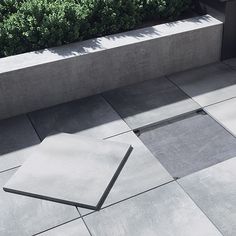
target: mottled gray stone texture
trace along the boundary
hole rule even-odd
[[[27,160],[4,186],[4,190],[10,192],[72,205],[94,209],[99,209],[103,203],[116,179],[124,165],[132,150],[131,145],[122,143],[92,139],[85,136],[75,136],[68,134],[62,134],[48,137]]]
[[[38,137],[27,116],[24,115],[12,118],[3,120],[0,121],[0,172],[9,169],[16,167],[22,164],[27,157],[32,151],[34,148],[40,141]]]
[[[208,15],[194,18],[178,21],[171,24],[164,24],[109,36],[67,45],[61,47],[48,49],[37,52],[32,52],[0,59],[0,119],[70,101],[142,81],[159,77],[171,73],[177,72],[215,62],[220,60],[223,23]]]
[[[78,212],[75,207],[36,199],[4,192],[2,187],[11,177],[15,172],[15,170],[10,170],[0,174],[0,236],[27,236],[35,234],[56,226],[63,223],[79,217]]]
[[[103,206],[104,207],[115,203],[153,188],[161,185],[173,180],[173,179],[160,163],[151,153],[133,132],[130,132],[123,134],[107,139],[109,141],[121,142],[129,144],[134,148],[120,174],[118,178],[106,199]],[[87,210],[80,208],[79,211],[83,215],[91,212]]]
[[[226,129],[236,137],[236,98],[235,98],[210,106],[206,107],[204,110],[209,114],[219,123]]]
[[[221,126],[209,116],[201,114],[191,115],[164,125],[153,127],[148,130],[142,132],[140,138],[144,143],[169,172],[174,177],[182,177],[205,168],[236,156],[236,139]]]
[[[233,59],[230,59],[223,61],[224,63],[230,66],[234,69],[236,69],[236,58],[231,58]]]
[[[104,99],[99,95],[97,95],[72,102],[41,110],[31,113],[30,117],[38,133],[42,139],[49,135],[58,133],[62,132],[69,133],[77,133],[94,137],[99,139],[108,137],[113,136],[117,134],[125,132],[131,130],[121,118]]]
[[[169,76],[169,78],[181,88],[185,92],[203,107],[219,102],[229,99],[236,96],[236,71],[226,65],[222,63],[216,63],[218,64],[213,64],[202,67],[195,69],[183,72]]]
[[[82,219],[78,219],[78,220],[73,221],[65,224],[63,225],[50,230],[39,234],[39,236],[91,236]]]
[[[147,81],[115,90],[110,91],[104,94],[106,99],[122,117],[131,128],[135,129],[147,126],[167,120],[180,115],[194,111],[201,108],[200,106],[187,96],[179,89],[173,84],[165,78],[161,77],[156,79]]]
[[[196,173],[188,176],[178,181],[183,187],[184,189],[191,197],[201,209],[210,219],[223,234],[225,236],[236,236],[236,170],[236,157],[231,159]]]
[[[183,236],[222,236],[219,232],[207,218],[179,186],[178,184],[174,182],[125,201],[84,217],[86,223],[93,236],[138,236],[157,236],[155,235],[166,236],[174,235]]]

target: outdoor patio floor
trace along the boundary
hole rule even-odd
[[[135,147],[106,199],[100,211],[96,211],[18,195],[5,192],[0,188],[0,235],[7,236],[26,236],[30,235],[51,236],[170,236],[236,236],[236,230],[236,60],[232,59],[224,62],[206,66],[114,90],[105,93],[8,119],[0,121],[0,186],[4,185],[42,140],[49,135],[62,133],[81,134],[100,139],[127,143]]]

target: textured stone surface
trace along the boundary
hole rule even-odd
[[[78,133],[91,136],[98,138],[105,138],[111,136],[130,130],[129,128],[121,118],[101,96],[95,96],[60,105],[51,108],[40,110],[30,114],[31,119],[39,134],[43,138],[49,135],[61,132],[70,133]]]
[[[191,197],[202,210],[219,229],[223,234],[225,236],[236,236],[236,170],[236,157],[226,161],[191,175],[179,180],[179,182],[183,187],[184,189]]]
[[[111,103],[114,108],[122,117],[131,128],[135,129],[146,126],[156,123],[196,110],[200,108],[195,102],[188,97],[180,90],[173,84],[163,77],[133,85],[125,87],[105,93],[105,98]]]
[[[88,208],[95,209],[99,208],[105,199],[111,188],[115,180],[127,159],[132,149],[129,144],[114,142],[96,140],[83,136],[75,136],[68,134],[62,134],[48,137],[24,164],[20,168],[15,174],[4,186],[4,190],[11,192],[30,196]]]
[[[31,198],[4,192],[2,187],[9,179],[15,172],[15,170],[10,170],[0,174],[0,210],[0,235],[7,236],[29,236],[58,225],[70,220],[80,217],[75,207],[65,205]]]
[[[219,64],[214,64],[184,72],[179,73],[169,77],[175,83],[185,92],[203,107],[225,100],[236,96],[236,71],[232,69],[228,66],[221,63],[217,63]]]
[[[41,143],[35,131],[27,117],[24,115],[20,116],[0,121],[0,172],[8,169],[16,167],[22,164],[24,161],[32,151],[32,150],[36,144]]]
[[[113,187],[110,192],[103,206],[107,206],[109,205],[130,197],[173,180],[169,174],[160,163],[150,152],[145,146],[132,131],[131,132],[116,136],[107,140],[111,141],[122,142],[126,143],[131,144],[134,149],[133,150]],[[85,214],[89,213],[89,211],[85,209],[80,208],[80,213],[84,215]]]
[[[206,107],[205,110],[208,114],[209,114],[218,122],[223,126],[236,137],[236,98],[235,98],[210,106]]]
[[[166,185],[125,201],[84,217],[86,223],[93,236],[125,236],[129,235],[142,236],[146,235],[151,236],[157,235],[166,236],[174,235],[189,236],[222,236],[219,232],[207,218],[176,183],[171,183]]]
[[[232,58],[232,59],[225,60],[224,63],[230,66],[234,69],[236,69],[236,58]]]
[[[236,139],[209,116],[200,114],[186,117],[161,126],[153,127],[141,133],[140,137],[143,142],[160,161],[167,170],[171,173],[173,177],[181,177],[210,166],[233,157],[236,156]]]
[[[78,219],[78,220],[73,221],[65,224],[61,226],[55,228],[40,234],[38,235],[41,236],[90,236],[89,232],[86,227],[82,219]]]
[[[215,62],[220,60],[223,24],[211,16],[207,15],[194,18],[187,19],[175,22],[171,24],[164,24],[94,39],[88,40],[81,42],[44,50],[22,54],[11,57],[0,59],[0,119],[21,113],[24,113],[85,97],[120,87],[172,73]]]

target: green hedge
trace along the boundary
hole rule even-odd
[[[7,56],[48,47],[57,46],[94,37],[121,32],[135,28],[143,22],[150,20],[157,19],[177,18],[180,14],[190,6],[190,0],[1,0],[0,5],[0,57]]]

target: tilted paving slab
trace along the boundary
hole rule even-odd
[[[231,58],[233,59],[229,59],[222,62],[230,66],[234,69],[236,69],[236,58]]]
[[[103,205],[103,207],[110,205],[130,197],[148,190],[166,183],[173,180],[173,179],[170,175],[155,157],[151,153],[133,132],[129,132],[107,139],[107,140],[111,141],[122,142],[130,144],[134,148],[127,161],[118,178],[106,199]],[[79,210],[82,215],[92,212],[85,209],[81,208]]]
[[[202,67],[195,69],[183,72],[170,76],[168,77],[176,84],[187,94],[191,97],[203,107],[219,102],[229,99],[236,96],[236,71],[232,69],[228,66],[222,63],[216,63],[218,64],[213,64]]]
[[[204,110],[209,114],[219,123],[226,129],[230,132],[236,137],[236,98],[234,98],[217,104],[206,107]]]
[[[78,212],[75,207],[36,199],[27,197],[4,192],[2,186],[9,180],[16,170],[12,170],[0,173],[0,214],[0,235],[7,236],[27,236],[35,234],[56,226],[63,223],[79,217]]]
[[[99,209],[106,197],[130,154],[132,147],[128,144],[101,140],[97,140],[84,136],[65,134],[58,134],[58,135],[47,137],[33,154],[26,161],[13,176],[4,186],[4,190],[10,192],[24,195],[68,204],[93,209]]]
[[[191,197],[202,210],[210,219],[223,234],[225,236],[236,236],[236,157],[201,171],[188,176],[178,181],[183,187],[184,189]]]
[[[222,236],[221,234],[180,187],[177,183],[173,182],[135,197],[101,210],[101,211],[94,213],[84,217],[86,223],[93,236],[122,236],[133,235],[137,236],[152,235],[168,236],[173,235],[190,236]]]
[[[137,129],[143,127],[166,120],[167,120],[180,115],[191,112],[200,108],[193,100],[188,97],[179,89],[173,84],[165,78],[163,77],[152,80],[110,91],[103,94],[107,100],[121,116],[132,129]]]
[[[37,111],[30,114],[33,123],[37,131],[42,139],[49,135],[58,133],[62,132],[69,133],[79,133],[83,135],[88,135],[97,138],[104,138],[116,135],[131,130],[121,118],[112,108],[101,96],[97,95],[68,103]]]
[[[38,236],[91,236],[82,219],[78,219],[55,228],[42,233],[38,234]]]
[[[34,146],[40,143],[39,139],[27,116],[23,115],[16,117],[12,118],[3,120],[0,121],[0,172],[9,169],[19,166],[22,164],[34,148]]]
[[[182,177],[205,168],[236,156],[236,139],[220,125],[208,115],[200,114],[196,114],[164,124],[166,125],[153,127],[142,132],[141,133],[140,138],[149,149],[169,172],[174,177]]]

